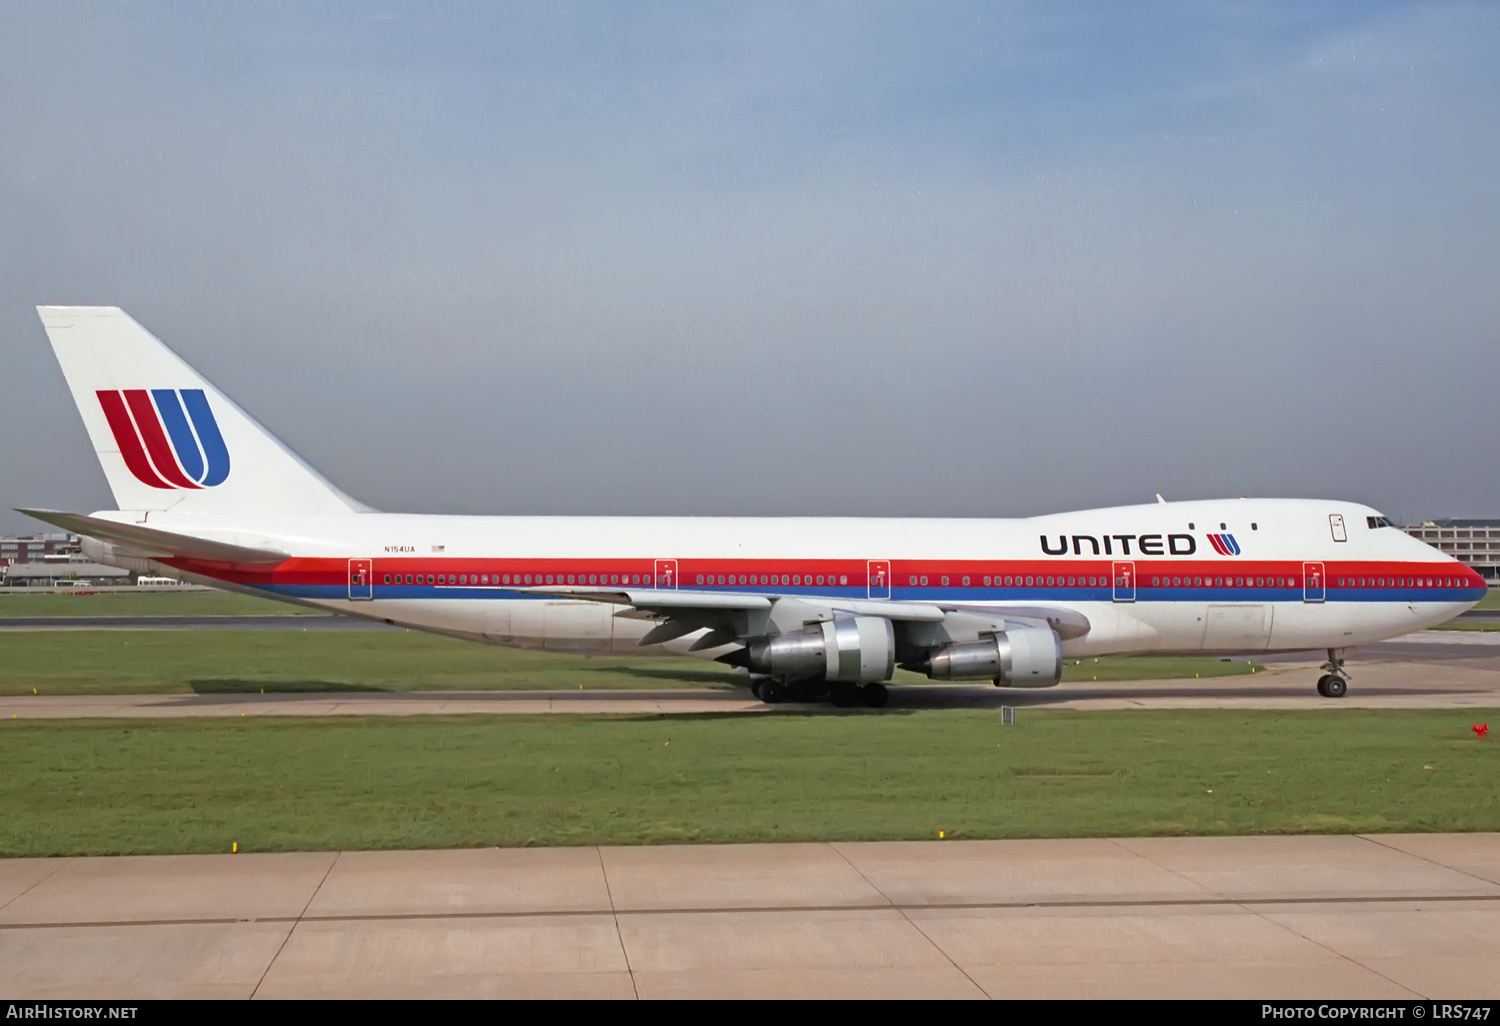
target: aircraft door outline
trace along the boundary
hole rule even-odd
[[[348,559],[348,599],[353,600],[373,600],[373,580],[372,561],[368,559]]]
[[[1112,564],[1113,582],[1113,601],[1117,603],[1132,603],[1136,601],[1136,583],[1135,566],[1133,561],[1117,561]]]
[[[1329,520],[1330,528],[1332,535],[1333,541],[1339,543],[1347,542],[1347,533],[1343,516],[1339,514],[1329,514]]]
[[[1304,603],[1321,603],[1325,601],[1326,595],[1326,577],[1324,564],[1320,562],[1309,562],[1303,564]]]
[[[891,595],[891,574],[889,561],[881,560],[867,561],[867,577],[868,587],[867,594],[869,599],[889,599]]]
[[[654,587],[664,590],[676,590],[678,586],[677,563],[676,559],[657,559],[654,565]]]

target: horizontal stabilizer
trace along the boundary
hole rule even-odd
[[[126,524],[85,515],[56,511],[17,508],[18,512],[73,533],[123,546],[146,558],[193,558],[218,562],[263,564],[280,563],[292,557],[287,553],[275,550],[250,547],[196,537],[134,524]]]

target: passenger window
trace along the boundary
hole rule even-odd
[[[965,575],[962,579],[962,583],[965,587],[970,585],[970,577]]]
[[[839,580],[840,585],[847,585],[848,580],[846,575],[840,575]]]
[[[434,584],[434,575],[428,574],[426,577],[426,584],[430,585]]]
[[[1181,578],[1174,578],[1172,583],[1174,587],[1181,586]]]
[[[705,583],[704,576],[700,574],[701,575],[697,575],[696,583],[701,585]]]
[[[1236,584],[1235,586],[1240,587],[1245,587],[1245,578],[1235,578]]]
[[[928,583],[928,578],[924,575],[920,577],[920,585],[925,587]]]
[[[391,574],[384,574],[384,584],[391,584]]]
[[[1160,577],[1153,577],[1151,580],[1152,587],[1156,587],[1160,586]]]
[[[1033,585],[1034,578],[1031,576],[1026,576],[1025,581],[1026,585],[1029,586]]]
[[[946,587],[949,583],[949,577],[945,575],[941,577],[941,585]]]
[[[915,586],[918,581],[917,577],[913,575],[909,577],[909,585]]]
[[[817,575],[816,579],[816,583],[820,586],[824,584],[825,579],[824,575]]]
[[[1075,582],[1075,578],[1070,577],[1066,580],[1069,587],[1074,586]]]
[[[1049,587],[1054,586],[1055,579],[1050,576],[1046,578],[1046,585]]]
[[[983,586],[987,587],[991,586],[992,580],[991,576],[987,576],[983,578]]]
[[[1203,582],[1203,578],[1194,578],[1194,586],[1202,586]]]
[[[1005,586],[1011,586],[1013,582],[1012,577],[1008,576],[1005,579]]]

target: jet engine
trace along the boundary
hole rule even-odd
[[[1052,630],[1044,628],[1018,628],[996,633],[978,641],[949,644],[933,653],[926,668],[929,678],[941,680],[991,680],[998,686],[1034,688],[1055,686],[1060,680],[1062,660],[1060,639]]]
[[[801,631],[786,633],[751,642],[747,651],[749,671],[753,674],[789,680],[823,679],[832,682],[867,683],[891,679],[895,666],[895,634],[891,621],[880,617],[858,616],[839,616]]]

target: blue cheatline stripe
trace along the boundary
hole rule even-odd
[[[179,401],[177,391],[170,389],[152,389],[151,393],[161,419],[166,428],[175,454],[182,469],[190,480],[197,483],[203,483],[204,463],[198,445]]]
[[[892,590],[892,601],[976,604],[1007,602],[1063,603],[1112,603],[1113,591],[1107,587],[964,589],[905,588]],[[1136,604],[1243,602],[1301,604],[1305,601],[1301,588],[1224,589],[1215,588],[1137,587]],[[554,597],[485,586],[387,585],[373,584],[373,593],[376,599],[457,599],[558,600]],[[1409,603],[1474,601],[1482,592],[1477,589],[1342,589],[1329,588],[1322,604],[1361,602]],[[269,594],[301,598],[348,599],[349,585],[273,584],[257,588]],[[739,593],[795,596],[810,599],[865,599],[864,589],[840,588],[832,592],[792,588],[780,589],[738,589]]]
[[[182,389],[181,396],[207,460],[207,474],[200,483],[207,488],[221,483],[227,478],[230,468],[230,458],[216,421],[207,401],[204,391],[200,389]]]

